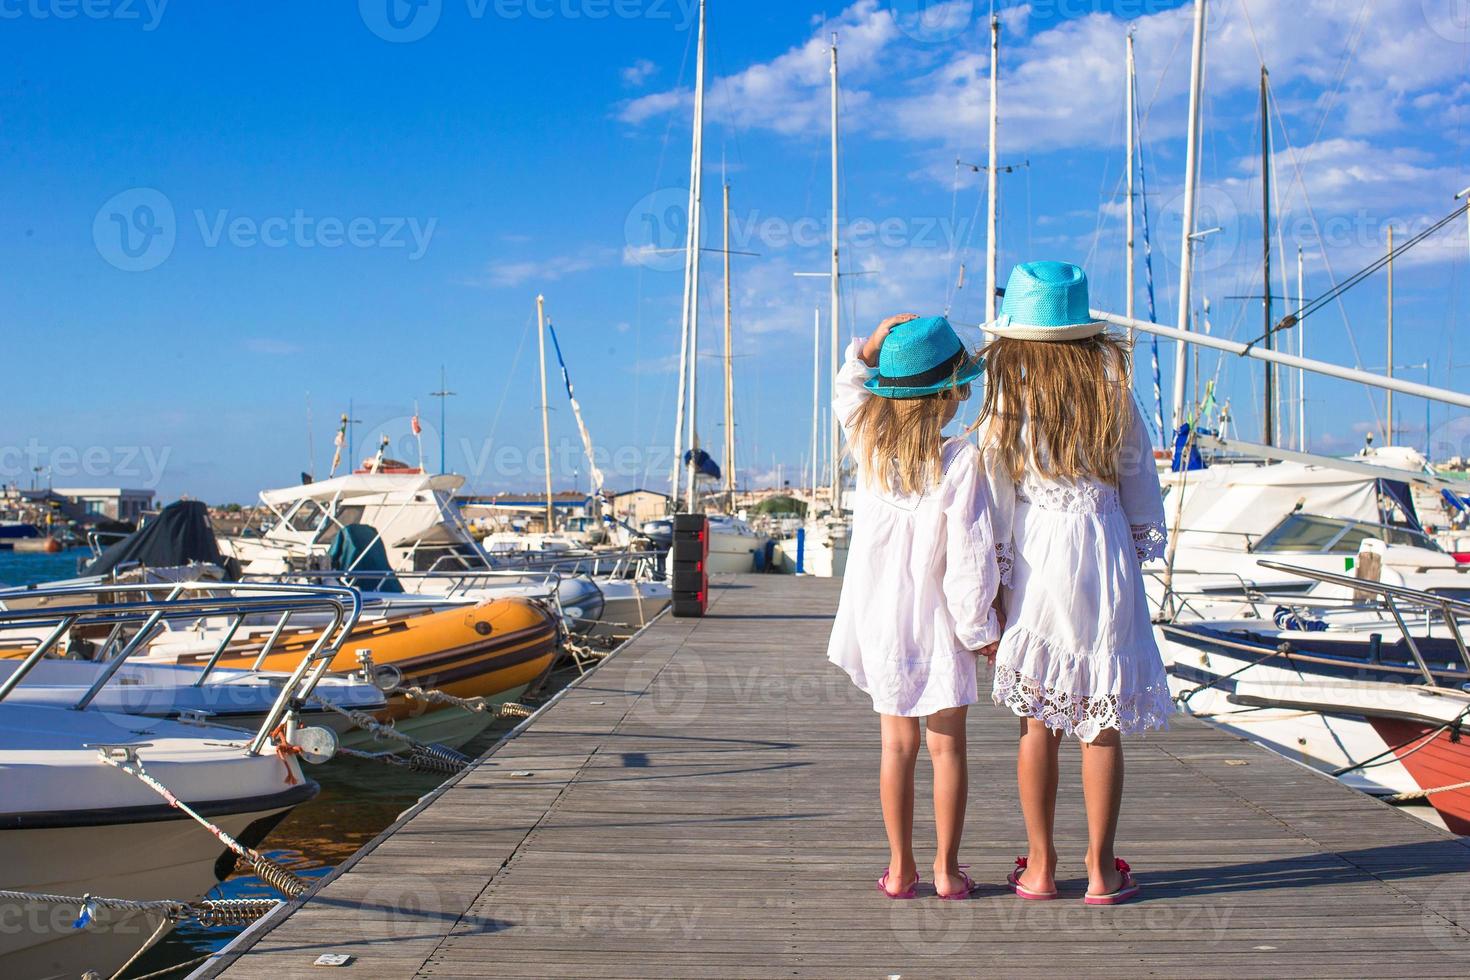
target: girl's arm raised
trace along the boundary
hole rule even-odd
[[[945,477],[946,565],[943,582],[943,589],[951,616],[955,622],[958,641],[966,649],[979,651],[1000,638],[1002,627],[995,612],[994,603],[1001,581],[994,529],[991,522],[995,506],[976,452],[968,449],[953,461]]]
[[[869,338],[856,338],[849,343],[845,358],[835,380],[833,395],[833,411],[845,434],[850,439],[849,423],[857,409],[872,395],[863,385],[876,374],[879,352],[884,340],[893,326],[917,318],[917,314],[906,313],[884,319]]]
[[[1119,493],[1121,504],[1131,526],[1137,557],[1140,562],[1164,557],[1166,542],[1166,522],[1161,489],[1148,432],[1136,402],[1131,399],[1131,430],[1119,462]]]

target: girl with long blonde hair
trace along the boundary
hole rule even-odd
[[[978,701],[977,654],[1000,638],[1000,624],[992,607],[1000,576],[989,512],[989,496],[976,447],[967,440],[943,435],[982,369],[944,318],[908,314],[886,319],[870,339],[853,341],[835,384],[833,410],[844,427],[858,473],[858,492],[853,495],[852,532],[840,603],[829,644],[829,655],[870,698],[880,718],[881,750],[879,793],[891,856],[877,886],[890,899],[916,898],[920,884],[912,843],[916,764],[922,718],[932,765],[937,836],[933,888],[940,899],[967,899],[975,886],[958,862],[968,788],[965,731],[967,706]]]
[[[1173,708],[1145,597],[1141,565],[1163,553],[1165,516],[1149,438],[1131,392],[1130,351],[1089,314],[1086,276],[1078,266],[1057,262],[1031,262],[1017,267],[1010,276],[1000,317],[986,328],[995,338],[986,346],[987,386],[978,429],[994,500],[998,555],[1008,587],[1003,595],[1007,627],[996,657],[992,696],[1019,716],[1018,789],[1030,847],[1008,879],[1015,894],[1031,901],[1058,898],[1053,837],[1060,742],[1068,734],[1081,742],[1083,787],[1089,830],[1086,904],[1117,905],[1140,894],[1127,863],[1113,852],[1125,776],[1121,736],[1164,727]]]

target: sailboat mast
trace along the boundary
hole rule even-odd
[[[998,118],[998,58],[1000,23],[998,16],[992,13],[990,25],[990,67],[989,90],[987,186],[987,227],[985,316],[987,325],[996,318],[996,291],[998,283],[997,252],[998,219],[997,212],[998,159],[997,140]]]
[[[553,499],[547,391],[545,345],[546,324],[544,310],[544,295],[537,294],[538,344],[540,371],[541,412],[546,479],[546,529],[548,534],[555,531],[553,508]]]
[[[733,513],[733,499],[735,491],[735,444],[733,402],[731,265],[730,252],[730,186],[727,181],[723,187],[723,209],[724,213],[723,234],[724,268],[724,453],[726,500],[727,512]]]
[[[1270,147],[1270,127],[1268,111],[1268,69],[1262,64],[1260,72],[1261,159],[1263,279],[1263,309],[1265,346],[1269,351],[1275,348],[1272,314],[1271,280]],[[1263,443],[1269,447],[1277,444],[1277,420],[1276,401],[1277,373],[1275,363],[1268,362],[1265,367],[1263,422]]]
[[[1179,296],[1177,328],[1187,332],[1190,328],[1190,294],[1195,223],[1195,211],[1200,131],[1201,98],[1206,16],[1205,8],[1206,0],[1195,0],[1187,138],[1185,188],[1183,204]],[[1185,341],[1179,340],[1176,346],[1174,372],[1173,423],[1175,429],[1184,422],[1184,415],[1188,353]]]
[[[1390,223],[1387,229],[1388,258],[1387,265],[1387,343],[1386,376],[1391,379],[1394,375],[1394,285],[1393,272],[1394,238],[1393,227]],[[1389,389],[1386,396],[1386,445],[1393,445],[1395,435],[1394,398],[1393,390]]]
[[[700,0],[697,45],[693,129],[691,149],[690,183],[686,221],[686,242],[684,300],[682,316],[680,371],[675,425],[674,458],[671,495],[675,512],[679,510],[681,468],[683,464],[687,414],[688,447],[691,453],[697,448],[695,410],[697,399],[698,309],[699,270],[702,199],[702,154],[705,54],[705,1]],[[693,467],[688,467],[686,507],[692,510],[695,504]]]
[[[839,156],[838,104],[839,92],[838,51],[835,32],[832,37],[830,74],[831,78],[831,214],[830,326],[831,334],[830,341],[831,377],[834,383],[839,367],[840,323],[840,256],[838,199],[839,195]],[[840,427],[834,411],[830,424],[831,485],[830,490],[833,515],[841,515]]]
[[[1134,207],[1135,116],[1134,97],[1134,81],[1136,73],[1133,30],[1129,29],[1126,39],[1126,67],[1125,90],[1126,140],[1128,152],[1125,207],[1126,217],[1126,288],[1125,311],[1130,319],[1134,317],[1135,301],[1135,230]],[[1130,346],[1134,339],[1135,331],[1129,329]]]
[[[1307,451],[1305,380],[1306,373],[1304,368],[1299,368],[1297,392],[1298,400],[1298,449],[1303,452]],[[1299,310],[1306,306],[1306,298],[1304,286],[1304,270],[1303,249],[1298,245],[1297,252],[1297,289]],[[1297,354],[1299,358],[1305,358],[1305,337],[1304,316],[1299,315],[1296,322],[1297,340]]]
[[[819,308],[814,308],[813,345],[812,431],[811,440],[811,454],[810,505],[815,508],[816,491],[820,481],[819,446],[820,416],[821,360],[820,326],[821,317]]]

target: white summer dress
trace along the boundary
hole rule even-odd
[[[999,625],[992,606],[1001,582],[995,536],[990,524],[991,500],[977,448],[967,440],[955,438],[943,445],[941,482],[919,496],[861,486],[852,496],[853,528],[839,606],[829,643],[828,655],[872,700],[875,712],[916,718],[979,701],[976,650],[999,638]],[[864,400],[873,396],[862,384],[875,373],[858,358],[864,341],[853,343],[835,383],[833,410],[844,426]]]
[[[1097,480],[1059,482],[1043,479],[1032,466],[1017,486],[991,452],[985,452],[986,468],[997,508],[993,521],[999,559],[1006,586],[1006,629],[995,661],[993,699],[1021,716],[1039,718],[1050,728],[1090,742],[1104,729],[1115,728],[1126,734],[1165,727],[1173,709],[1162,659],[1155,643],[1141,569],[1143,561],[1164,555],[1165,525],[1160,486],[1144,422],[1134,404],[1117,488]]]

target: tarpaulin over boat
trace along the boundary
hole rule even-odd
[[[1417,531],[1423,531],[1413,499],[1409,484],[1403,481],[1380,479],[1378,483],[1379,492],[1383,495],[1380,504],[1383,511],[1380,519],[1382,523],[1408,527]]]
[[[140,529],[112,545],[84,569],[82,574],[87,576],[109,574],[123,564],[137,563],[153,568],[179,567],[194,563],[205,563],[227,568],[227,564],[219,549],[205,503],[195,500],[181,500],[167,506]]]
[[[350,576],[344,578],[345,583],[363,590],[400,593],[404,590],[392,572],[381,536],[375,528],[365,524],[352,523],[343,526],[332,542],[328,557],[334,570],[352,572]]]
[[[1184,492],[1184,511],[1180,527],[1194,534],[1193,542],[1237,548],[1267,532],[1293,511],[1326,517],[1355,519],[1373,523],[1381,522],[1379,479],[1327,467],[1286,462],[1261,465],[1250,463],[1216,463],[1204,469],[1162,475],[1169,489],[1166,507],[1172,522],[1177,493]]]

